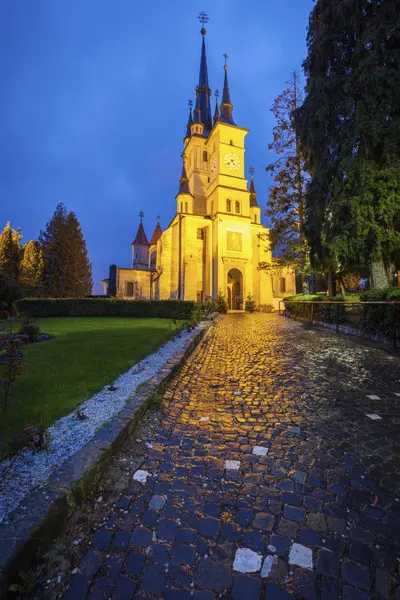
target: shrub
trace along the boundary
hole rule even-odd
[[[205,299],[205,300],[201,305],[202,315],[207,316],[213,313],[218,312],[219,308],[218,301],[210,297]]]
[[[228,312],[228,303],[226,298],[222,293],[221,291],[220,291],[217,298],[218,312],[223,314]]]
[[[388,305],[373,305],[368,306],[368,302],[396,301],[400,301],[400,288],[394,287],[389,287],[382,289],[374,289],[363,292],[360,296],[360,300],[365,306],[362,315],[362,328],[364,332],[370,335],[375,335],[385,337],[393,337],[395,328],[398,337],[400,334],[400,306],[396,307]]]
[[[246,299],[245,306],[246,313],[247,312],[252,313],[256,311],[256,303],[253,297],[249,294]]]
[[[172,318],[184,320],[190,317],[195,305],[193,301],[167,300],[136,300],[132,301],[107,298],[51,299],[28,299],[18,300],[15,305],[18,312],[27,316],[35,318],[42,317],[58,317],[65,316],[84,317],[115,316],[139,318]]]
[[[285,307],[286,312],[292,317],[307,320],[311,320],[311,311],[313,314],[313,320],[336,324],[337,318],[339,323],[345,322],[345,306],[341,304],[337,307],[331,304],[323,304],[326,302],[344,302],[345,298],[341,296],[330,297],[322,294],[315,295],[309,295],[289,297],[284,299]],[[290,302],[291,298],[296,299]],[[317,303],[312,305],[313,302]]]
[[[35,325],[32,321],[27,319],[24,322],[16,334],[20,335],[24,335],[28,337],[29,342],[33,343],[37,341],[41,333],[39,326]]]

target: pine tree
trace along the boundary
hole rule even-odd
[[[45,231],[41,232],[40,241],[43,253],[44,267],[43,283],[45,294],[51,297],[82,297],[90,294],[92,286],[91,265],[89,261],[86,246],[79,223],[74,213],[67,213],[65,206],[60,203],[57,207],[51,219],[47,224]]]
[[[25,288],[29,288],[30,293],[37,293],[41,285],[43,277],[43,269],[44,265],[43,260],[43,254],[41,246],[39,242],[31,239],[24,247],[23,252],[23,256],[20,267],[20,279],[21,283]]]
[[[269,144],[269,149],[274,151],[278,157],[276,161],[268,166],[267,170],[273,175],[274,181],[270,188],[266,212],[272,224],[271,239],[273,247],[281,246],[281,263],[295,265],[301,273],[305,285],[305,275],[308,270],[308,251],[304,228],[304,202],[306,187],[308,179],[305,169],[299,138],[295,126],[293,116],[294,112],[301,105],[303,98],[298,74],[294,72],[291,79],[287,82],[288,86],[276,99],[271,110],[277,121],[273,131],[273,142]]]
[[[295,121],[306,160],[306,165],[312,177],[306,196],[305,227],[311,250],[311,261],[328,269],[330,274],[355,267],[371,267],[372,284],[377,287],[387,285],[394,253],[400,246],[399,218],[400,212],[400,58],[400,13],[398,0],[346,0],[342,2],[318,0],[311,14],[308,35],[308,55],[304,64],[307,80],[305,100],[302,107],[296,111]]]
[[[20,242],[22,238],[20,231],[12,228],[9,221],[0,235],[0,271],[6,276],[14,280],[18,280],[21,256],[21,246]]]

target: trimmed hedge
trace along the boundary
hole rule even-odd
[[[400,336],[400,304],[395,310],[393,306],[385,305],[371,305],[364,309],[362,315],[362,328],[364,332],[370,335],[374,335],[393,338],[395,327],[397,336]],[[360,294],[360,301],[366,305],[370,302],[387,301],[396,301],[400,302],[400,288],[396,287],[389,287],[383,289],[369,290]]]
[[[15,306],[18,313],[34,318],[45,317],[91,317],[108,316],[113,317],[117,316],[143,318],[165,318],[188,319],[192,313],[196,303],[191,301],[169,300],[134,300],[134,301],[103,298],[96,298],[34,299],[30,298],[16,301]]]
[[[337,315],[337,307],[331,304],[324,305],[319,303],[330,302],[344,302],[345,298],[341,296],[330,297],[322,294],[315,294],[317,295],[292,296],[284,299],[285,307],[286,311],[291,317],[309,321],[311,318],[311,307],[313,314],[313,320],[331,323],[336,323]],[[339,307],[339,323],[343,323],[345,320],[345,306],[341,304]],[[312,306],[309,302],[317,302]],[[293,301],[289,302],[292,299],[293,297]]]

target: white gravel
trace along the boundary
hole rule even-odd
[[[8,515],[18,507],[25,511],[22,501],[30,492],[43,486],[54,471],[66,460],[88,443],[102,425],[123,409],[127,401],[134,395],[138,385],[154,377],[170,358],[177,352],[183,349],[185,344],[206,325],[202,324],[192,332],[186,331],[164,344],[155,352],[136,364],[112,383],[118,390],[109,392],[110,383],[99,392],[78,407],[88,418],[84,420],[76,419],[76,410],[55,422],[47,431],[49,442],[48,449],[37,453],[27,450],[15,459],[6,459],[0,463],[0,523],[5,521]]]

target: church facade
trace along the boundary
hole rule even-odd
[[[149,242],[145,233],[141,217],[139,228],[132,245],[132,268],[126,269],[111,265],[108,279],[103,280],[104,292],[109,295],[130,299],[176,299],[202,301],[208,297],[216,298],[220,294],[226,296],[230,310],[243,310],[247,295],[252,296],[261,311],[277,305],[275,298],[295,293],[295,275],[290,269],[272,276],[273,270],[260,268],[260,263],[273,264],[268,238],[270,233],[261,222],[261,209],[257,201],[252,168],[249,188],[245,172],[245,138],[249,130],[235,124],[228,80],[228,68],[225,57],[223,94],[221,104],[217,93],[212,117],[211,94],[208,78],[205,39],[206,31],[203,27],[199,82],[196,91],[196,102],[194,110],[190,107],[182,157],[182,172],[176,197],[176,213],[168,227],[163,232],[158,222]]]

